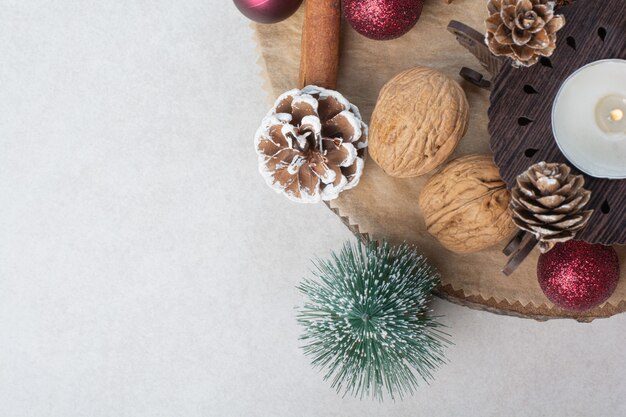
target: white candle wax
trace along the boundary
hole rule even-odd
[[[558,146],[567,159],[580,170],[594,177],[618,179],[626,178],[626,60],[612,59],[593,62],[574,72],[562,85],[553,104],[552,115],[552,128]]]

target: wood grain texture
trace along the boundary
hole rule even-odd
[[[622,300],[616,303],[606,303],[601,306],[585,312],[571,312],[552,305],[540,304],[525,304],[518,301],[512,302],[505,300],[497,300],[492,297],[485,298],[484,296],[467,294],[461,289],[456,288],[450,284],[442,284],[434,292],[436,296],[449,302],[476,310],[489,312],[495,314],[544,321],[559,319],[573,319],[582,323],[589,323],[596,319],[608,318],[626,311],[626,300]],[[371,236],[367,233],[362,232],[358,224],[354,224],[347,216],[342,215],[340,209],[332,206],[329,202],[325,202],[326,205],[362,243],[367,244],[371,241]]]
[[[601,59],[616,58],[626,58],[626,0],[608,0],[599,5],[593,0],[579,0],[575,4],[558,9],[566,18],[566,26],[558,33],[557,48],[553,56],[529,68],[517,69],[507,63],[493,81],[489,112],[489,130],[494,158],[509,189],[515,184],[515,178],[533,164],[541,161],[566,163],[573,167],[573,173],[579,173],[560,151],[552,134],[551,121],[552,104],[561,85],[569,75],[582,66]],[[626,180],[614,180],[595,178],[582,173],[585,177],[585,188],[593,192],[588,208],[595,210],[588,226],[578,234],[577,238],[593,243],[610,244],[626,244]]]
[[[507,241],[485,250],[470,254],[456,254],[445,249],[426,230],[425,221],[417,203],[421,191],[429,177],[395,178],[387,175],[369,158],[359,186],[342,194],[327,205],[360,240],[385,240],[395,244],[405,242],[415,245],[441,273],[442,285],[436,292],[438,296],[456,304],[493,313],[542,320],[561,318],[589,321],[626,311],[626,246],[615,246],[621,262],[621,280],[613,296],[602,306],[585,313],[574,313],[559,309],[546,298],[537,282],[536,273],[537,249],[508,279],[500,272],[507,259],[501,252]],[[365,120],[369,120],[381,88],[394,76],[404,70],[420,65],[435,68],[461,83],[470,104],[470,122],[468,131],[451,157],[489,152],[488,118],[489,92],[460,79],[459,69],[464,66],[478,70],[482,69],[474,57],[446,30],[449,20],[458,20],[480,30],[487,14],[484,0],[462,0],[448,5],[438,1],[428,2],[416,27],[403,37],[385,42],[371,40],[357,34],[344,20],[341,33],[341,64],[339,69],[338,88],[351,102],[358,106]],[[260,55],[259,66],[264,75],[269,106],[280,93],[297,86],[300,57],[300,43],[304,13],[303,9],[287,20],[274,25],[253,24]]]

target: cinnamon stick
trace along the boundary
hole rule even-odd
[[[341,0],[307,0],[305,6],[305,17],[302,35],[300,73],[299,83],[301,88],[307,85],[317,85],[325,88],[336,89],[339,58],[340,30],[341,22]]]

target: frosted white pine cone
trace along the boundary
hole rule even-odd
[[[363,170],[365,151],[367,144],[367,127],[363,121],[357,107],[351,104],[338,92],[315,86],[308,86],[301,90],[295,89],[282,94],[276,101],[274,106],[263,120],[255,135],[255,145],[259,158],[259,168],[268,185],[278,192],[297,202],[312,203],[336,198],[340,192],[355,187],[358,183]]]

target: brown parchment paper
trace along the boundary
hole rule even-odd
[[[500,242],[489,249],[474,254],[460,255],[448,251],[426,232],[425,225],[417,204],[419,193],[429,175],[418,178],[398,179],[388,176],[369,158],[359,187],[343,193],[329,205],[354,229],[374,239],[386,239],[394,243],[405,241],[414,244],[428,257],[441,273],[444,297],[463,304],[499,313],[525,316],[543,319],[558,317],[573,317],[583,320],[609,316],[626,310],[626,247],[617,247],[621,262],[622,278],[616,291],[605,305],[586,313],[574,315],[555,307],[542,293],[536,278],[537,249],[533,252],[511,277],[506,277],[500,272],[507,260],[501,251],[507,241]],[[482,32],[486,15],[485,0],[456,0],[448,6],[441,0],[426,0],[421,18],[413,30],[399,39],[383,42],[370,40],[359,35],[344,21],[342,25],[341,50],[338,90],[360,109],[366,122],[370,119],[379,91],[383,84],[400,71],[419,65],[436,68],[459,82],[467,94],[471,110],[469,130],[452,157],[473,153],[490,153],[487,126],[488,93],[467,83],[458,75],[461,67],[466,66],[484,73],[476,59],[456,41],[446,28],[450,20],[458,20]],[[302,8],[297,14],[285,21],[274,25],[253,24],[261,57],[259,63],[264,74],[265,87],[272,101],[281,93],[297,86],[300,55],[300,42],[303,14]]]

